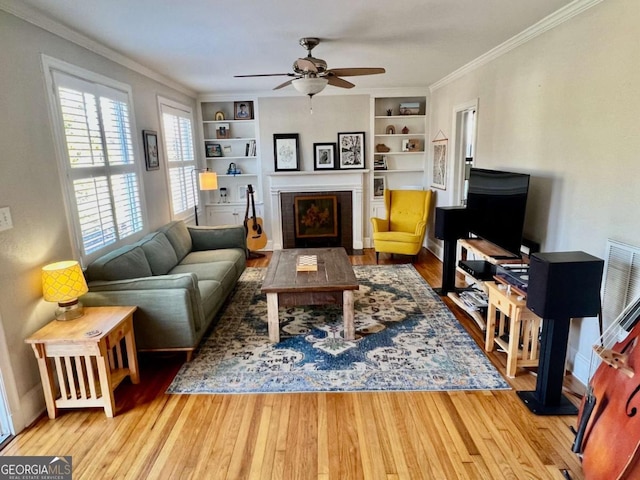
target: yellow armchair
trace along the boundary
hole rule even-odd
[[[371,218],[373,229],[373,242],[376,254],[376,264],[378,261],[380,252],[387,253],[409,255],[416,257],[422,248],[431,206],[432,191],[408,190],[384,190],[384,199],[386,210],[386,218]]]

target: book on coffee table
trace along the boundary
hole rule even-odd
[[[296,259],[296,272],[314,272],[318,270],[317,261],[317,255],[298,255]]]

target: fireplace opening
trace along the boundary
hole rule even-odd
[[[285,192],[281,193],[283,248],[311,248],[344,247],[349,254],[353,254],[352,209],[352,197],[350,191],[335,191],[333,192]]]

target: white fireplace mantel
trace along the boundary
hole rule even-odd
[[[359,250],[363,249],[363,188],[364,176],[369,170],[334,170],[325,172],[321,171],[307,172],[274,172],[268,175],[270,183],[270,198],[272,217],[272,234],[273,250],[283,249],[282,224],[282,215],[280,197],[280,193],[299,192],[344,191],[352,191],[352,201],[353,249]]]

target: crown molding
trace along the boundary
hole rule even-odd
[[[193,98],[197,98],[197,93],[183,85],[135,61],[64,25],[47,17],[41,12],[16,0],[0,0],[0,9],[23,20],[99,55],[184,94]]]
[[[458,69],[429,86],[429,90],[433,93],[436,90],[460,78],[474,70],[486,64],[520,46],[578,15],[584,11],[602,2],[604,0],[576,0],[571,3],[551,14],[525,30]]]

